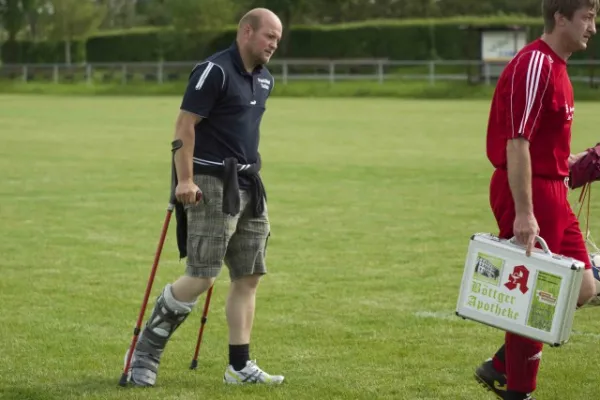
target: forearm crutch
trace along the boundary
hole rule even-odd
[[[207,321],[208,312],[212,294],[213,290],[214,284],[208,289],[206,296],[199,330],[198,335],[195,351],[190,367],[190,369],[195,370],[198,364],[198,356],[203,335],[205,325]]]

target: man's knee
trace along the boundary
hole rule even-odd
[[[254,274],[252,275],[244,276],[236,279],[232,281],[232,286],[233,290],[240,292],[252,292],[256,290],[260,282],[261,274]]]
[[[184,275],[175,282],[173,283],[172,288],[173,297],[179,301],[187,301],[189,302],[197,300],[198,297],[212,286],[215,280],[213,277],[201,277]]]

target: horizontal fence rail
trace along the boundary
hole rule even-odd
[[[343,81],[372,81],[382,83],[389,81],[425,81],[432,85],[439,81],[463,81],[471,83],[493,84],[508,61],[457,60],[453,61],[408,61],[381,59],[341,59],[337,60],[311,59],[286,59],[271,61],[268,66],[278,83],[285,85],[292,81],[324,81],[332,83]],[[32,82],[77,83],[85,82],[89,84],[102,83],[122,84],[143,83],[153,83],[160,84],[186,81],[193,66],[193,62],[133,62],[129,63],[90,63],[73,65],[59,64],[0,64],[0,80]],[[595,87],[600,81],[600,60],[574,60],[568,63],[572,81],[586,82]]]

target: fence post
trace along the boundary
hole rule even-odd
[[[28,69],[27,65],[23,65],[22,70],[22,77],[24,82],[27,83],[28,81]]]
[[[53,81],[54,83],[58,83],[59,81],[59,68],[57,64],[54,64],[53,67]]]
[[[484,63],[484,74],[485,84],[490,86],[491,80],[490,74],[491,76],[490,66],[488,62]]]
[[[435,76],[435,62],[434,60],[430,60],[429,63],[429,82],[430,86],[434,86],[435,84],[436,77]]]
[[[334,83],[335,81],[335,65],[334,61],[330,61],[329,66],[329,79],[330,83]]]
[[[164,72],[163,66],[163,62],[161,59],[158,64],[157,79],[159,84],[162,84],[163,82],[163,70]]]
[[[287,60],[285,60],[283,61],[282,76],[283,84],[286,85],[287,85],[288,81],[288,64]]]
[[[384,69],[383,60],[379,60],[377,66],[377,70],[378,80],[380,84],[383,84],[384,80]]]
[[[122,66],[122,84],[127,84],[127,66],[128,65],[124,64]]]
[[[87,63],[86,66],[86,80],[88,85],[90,85],[93,83],[93,79],[92,75],[93,73],[93,69],[91,64]]]

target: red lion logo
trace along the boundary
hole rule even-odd
[[[518,286],[520,291],[524,294],[530,289],[527,287],[527,283],[529,276],[529,270],[523,265],[518,265],[520,266],[515,266],[513,271],[508,278],[508,282],[504,285],[510,290],[514,290]]]

